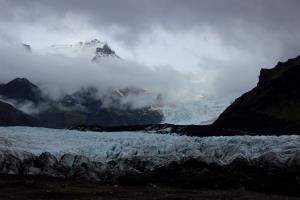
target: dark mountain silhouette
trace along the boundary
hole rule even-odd
[[[273,69],[262,69],[259,77],[259,81],[256,87],[240,97],[221,114],[214,124],[214,126],[219,127],[233,129],[237,129],[250,132],[264,133],[269,132],[300,132],[300,56],[293,59],[290,59],[286,62],[279,62]]]
[[[133,109],[128,106],[121,105],[121,99],[127,95],[137,94],[144,92],[144,90],[132,89],[127,88],[123,90],[112,91],[110,95],[101,98],[97,96],[98,91],[94,88],[81,89],[73,94],[66,95],[62,98],[58,100],[53,100],[45,95],[39,87],[24,78],[17,78],[6,84],[0,85],[0,94],[2,99],[17,102],[15,106],[21,105],[24,103],[32,102],[35,108],[40,111],[31,115],[40,121],[39,126],[54,128],[70,128],[81,124],[92,125],[118,126],[125,125],[157,124],[163,120],[163,115],[159,110],[155,110],[150,107],[146,107]],[[104,105],[103,101],[109,101],[110,105]],[[4,120],[6,113],[3,111],[2,116]],[[10,125],[10,123],[2,123],[1,125]],[[16,125],[26,125],[25,120],[24,123]],[[31,121],[27,126],[32,126]],[[17,111],[17,108],[11,107]]]
[[[0,101],[0,125],[3,126],[38,126],[39,124],[38,120],[18,110],[11,105],[2,101]]]
[[[73,127],[80,124],[91,125],[113,126],[145,124],[159,124],[163,119],[163,114],[158,110],[154,110],[150,107],[147,107],[135,109],[121,105],[119,93],[112,92],[109,97],[110,105],[104,105],[103,101],[107,101],[107,99],[97,97],[97,90],[94,88],[87,88],[74,93],[74,94],[65,96],[57,102],[53,104],[46,110],[38,114],[38,118],[42,120],[47,127],[58,128],[62,127],[67,128]]]
[[[5,98],[10,99],[12,99],[20,102],[29,101],[34,102],[32,103],[37,103],[43,100],[42,93],[42,91],[35,85],[25,78],[17,78],[7,83],[0,86],[0,95]]]

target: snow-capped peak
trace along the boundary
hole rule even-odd
[[[98,60],[104,57],[120,58],[119,59],[121,58],[115,53],[115,51],[110,48],[106,42],[102,47],[97,47],[95,53],[96,54],[92,60],[93,61],[95,62],[100,61]]]
[[[95,62],[98,62],[100,58],[108,57],[115,58],[121,58],[114,52],[116,51],[112,50],[108,44],[97,39],[93,39],[93,40],[83,42],[83,41],[73,44],[55,44],[50,46],[46,49],[46,53],[54,54],[57,55],[61,55],[69,57],[85,57]]]

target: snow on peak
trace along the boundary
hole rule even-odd
[[[109,57],[112,58],[116,58],[120,59],[120,57],[116,54],[114,50],[112,50],[110,46],[106,43],[101,47],[97,47],[95,53],[96,54],[92,60],[92,61],[96,62],[100,61],[98,60],[105,57],[107,58]]]
[[[46,53],[54,54],[57,55],[61,55],[69,57],[84,57],[96,62],[101,58],[108,57],[116,58],[120,58],[110,46],[105,42],[103,42],[97,39],[92,39],[94,40],[85,41],[81,41],[74,44],[55,44],[50,46],[46,49]]]

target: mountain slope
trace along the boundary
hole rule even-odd
[[[53,99],[45,94],[39,87],[28,80],[24,78],[16,78],[8,83],[0,85],[0,100],[2,99],[9,102],[17,108],[39,119],[44,127],[59,128],[67,128],[80,125],[102,125],[109,126],[147,124],[154,124],[162,122],[163,118],[163,114],[158,110],[152,108],[153,105],[139,106],[132,105],[133,99],[143,96],[148,97],[145,90],[138,88],[130,88],[122,87],[114,89],[109,89],[105,92],[94,89],[90,90],[89,86],[78,87],[79,90],[73,94],[66,94],[59,99]],[[70,58],[84,59],[89,62],[94,62],[94,65],[101,65],[103,60],[121,59],[116,53],[108,44],[97,39],[92,39],[94,40],[73,44],[53,45],[49,47],[42,53],[63,56]],[[35,53],[34,48],[31,53]],[[103,96],[98,96],[99,92]],[[154,98],[157,96],[154,93]],[[22,45],[25,47],[32,47]]]
[[[42,120],[47,127],[56,128],[68,128],[80,125],[92,125],[113,126],[147,124],[155,124],[160,123],[163,119],[163,114],[159,110],[155,110],[150,107],[146,107],[134,109],[120,104],[121,98],[126,97],[126,95],[123,91],[123,96],[116,96],[113,91],[109,96],[111,104],[106,106],[103,102],[108,100],[103,97],[97,97],[97,89],[93,88],[87,88],[76,92],[70,95],[66,95],[57,102],[53,103],[49,109],[43,111],[38,114],[37,117]]]
[[[5,98],[9,99],[13,99],[17,101],[23,102],[24,101],[30,101],[34,103],[37,103],[43,99],[42,96],[42,91],[35,85],[25,78],[17,78],[5,84],[3,84],[0,88],[0,95]]]
[[[39,122],[34,118],[18,110],[11,105],[2,101],[0,101],[0,126],[38,126],[39,124]]]
[[[139,108],[132,108],[128,105],[122,103],[122,98],[126,98],[129,95],[141,95],[147,91],[127,88],[123,90],[113,91],[105,97],[98,96],[98,90],[95,88],[90,88],[82,89],[72,94],[68,94],[57,100],[54,100],[46,96],[40,88],[24,78],[17,78],[6,84],[0,85],[0,100],[2,99],[13,104],[16,108],[8,104],[4,108],[5,102],[2,107],[1,114],[1,121],[0,125],[4,126],[17,125],[32,126],[33,124],[30,119],[19,122],[19,115],[23,119],[25,113],[21,114],[21,110],[31,115],[41,122],[38,126],[53,128],[68,128],[80,125],[94,125],[111,126],[130,125],[153,124],[160,123],[163,119],[163,115],[160,110],[154,109],[150,106]],[[26,110],[23,109],[26,104],[31,105],[31,107],[26,107]],[[31,117],[28,114],[26,119]]]
[[[279,62],[273,69],[262,69],[259,77],[259,81],[256,87],[240,97],[230,106],[223,112],[214,124],[214,126],[225,128],[238,129],[246,131],[261,132],[296,132],[300,131],[300,56],[283,63]]]

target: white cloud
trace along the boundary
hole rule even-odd
[[[104,83],[98,80],[93,65],[84,63],[80,60],[71,60],[45,56],[32,57],[16,54],[13,49],[8,52],[13,55],[8,55],[7,47],[2,46],[1,53],[4,58],[11,58],[12,62],[6,59],[1,62],[1,77],[4,81],[12,77],[10,70],[24,76],[35,77],[43,77],[43,82],[47,81],[52,84],[56,85],[54,90],[59,93],[61,84],[68,88],[77,87],[75,82],[86,83],[90,79],[102,85],[118,85],[127,84],[163,89],[165,93],[175,93],[173,88],[180,88],[180,94],[207,93],[222,96],[234,96],[246,91],[255,85],[261,67],[272,67],[277,61],[282,60],[295,56],[300,53],[300,42],[298,21],[299,17],[298,7],[300,1],[294,0],[285,1],[275,0],[260,0],[246,1],[230,0],[222,2],[215,0],[190,0],[186,2],[174,0],[161,2],[137,0],[121,1],[101,1],[97,0],[77,1],[60,0],[44,1],[2,0],[0,11],[0,37],[10,41],[16,45],[20,42],[30,43],[35,48],[41,48],[54,43],[71,43],[96,37],[102,40],[106,40],[121,57],[131,61],[130,66],[115,67],[115,64],[104,63],[111,68],[98,70],[107,76],[100,76]],[[16,69],[18,65],[33,65],[32,70]],[[76,66],[79,64],[88,66],[91,77],[86,72]],[[47,75],[57,77],[54,81],[47,77],[46,73],[40,69],[45,66]],[[20,57],[20,63],[12,58],[16,56]],[[70,65],[72,70],[66,71],[66,65]],[[122,71],[122,78],[116,76]],[[67,73],[69,81],[64,77]],[[34,65],[44,65],[38,67]]]

